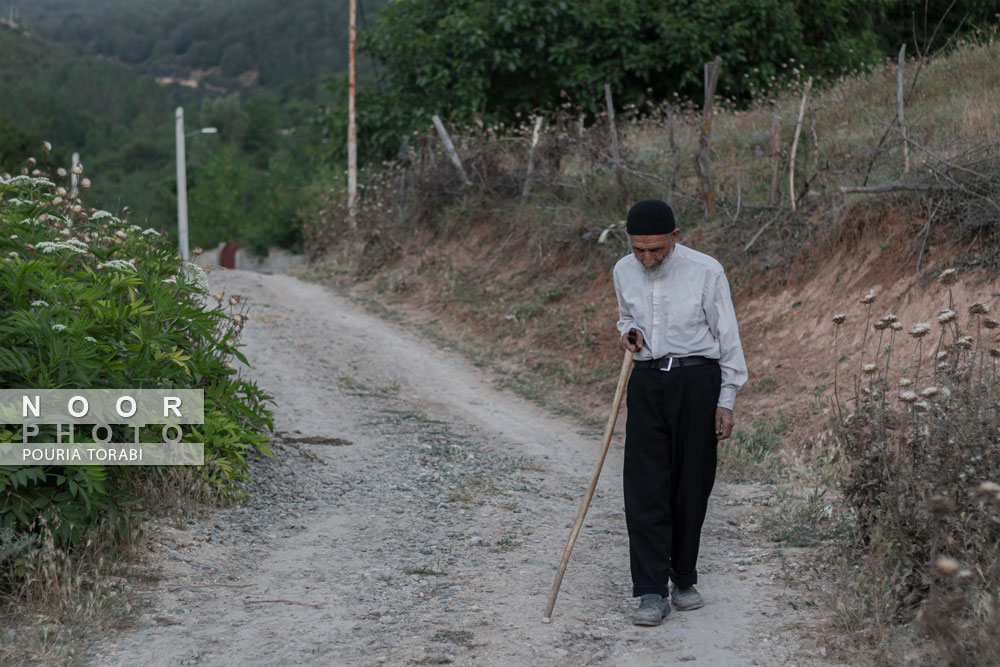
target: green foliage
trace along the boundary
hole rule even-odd
[[[807,4],[786,0],[687,0],[667,4],[652,0],[510,1],[466,0],[444,3],[421,0],[400,0],[383,7],[372,27],[361,33],[361,47],[381,64],[378,91],[358,91],[381,100],[358,126],[380,132],[387,128],[410,130],[436,113],[455,119],[512,122],[520,115],[568,104],[594,112],[602,109],[604,83],[610,83],[620,106],[679,98],[699,101],[703,92],[703,64],[721,55],[724,63],[717,91],[724,98],[739,104],[806,76],[833,79],[850,70],[868,67],[913,38],[913,13],[923,16],[924,7],[903,0],[826,0]],[[985,0],[962,1],[948,14],[945,1],[928,6],[927,17],[931,24],[920,46],[940,47],[955,28],[968,30],[996,20]],[[375,141],[371,149],[388,148],[377,155],[390,157],[394,148]],[[946,21],[931,43],[934,23],[943,15]]]
[[[238,379],[227,361],[234,357],[246,362],[237,343],[242,321],[221,308],[207,309],[204,304],[207,282],[199,267],[183,264],[153,229],[143,229],[102,211],[86,217],[53,193],[54,185],[46,179],[21,176],[0,183],[0,386],[15,388],[202,388],[205,392],[205,425],[185,427],[184,441],[205,443],[205,478],[223,498],[240,495],[236,483],[246,475],[246,455],[251,452],[269,453],[261,430],[273,427],[268,395],[254,384]],[[77,543],[86,529],[105,517],[124,531],[140,500],[135,491],[140,480],[156,473],[155,467],[43,466],[0,467],[0,528],[22,533],[36,529],[41,519],[61,544]],[[21,427],[0,429],[0,442],[21,441]],[[54,441],[54,426],[42,426],[36,441]],[[153,426],[139,432],[143,441],[159,441]],[[88,442],[88,428],[78,428],[76,442]],[[125,427],[115,427],[114,441],[126,440]]]

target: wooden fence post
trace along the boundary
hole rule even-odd
[[[536,148],[539,142],[541,129],[543,124],[543,117],[539,114],[535,119],[528,159],[526,174],[522,192],[522,199],[526,200],[530,193],[531,186],[535,164],[534,165]]]
[[[578,141],[577,144],[577,154],[581,180],[584,192],[586,192],[587,186],[587,182],[586,167],[583,148],[584,132],[585,114],[581,111],[579,115],[577,126]]]
[[[606,104],[608,113],[609,127],[612,143],[614,167],[617,179],[622,192],[624,208],[627,211],[630,205],[627,187],[624,180],[615,121],[613,102],[610,84],[606,82],[605,87]]]
[[[721,68],[721,56],[717,56],[715,60],[704,65],[704,83],[705,93],[703,111],[703,121],[699,145],[699,151],[695,158],[695,168],[698,175],[705,207],[705,215],[708,220],[714,217],[714,191],[710,173],[710,140],[713,111],[714,94]]]
[[[794,134],[790,155],[789,186],[789,192],[792,212],[796,211],[796,198],[794,184],[795,162],[797,147],[806,106],[813,81],[811,76],[807,82],[804,90]]]
[[[679,152],[675,138],[673,114],[672,107],[667,106],[668,138],[672,158],[671,161],[671,175],[667,201],[668,205],[673,206],[673,200],[679,169]]]
[[[819,153],[819,146],[818,133],[816,127],[816,118],[815,110],[811,102],[809,106],[809,111],[811,130],[813,141],[813,164],[814,176],[820,186],[821,193],[825,194],[825,180],[820,166]]]
[[[906,43],[901,46],[898,56],[897,77],[897,96],[898,116],[903,144],[904,168],[904,173],[908,172],[910,167],[909,158],[908,142],[906,135],[906,127],[904,119],[904,106],[903,83]]]
[[[460,175],[464,185],[468,186],[472,184],[466,173],[455,148],[439,116],[435,114],[432,118],[433,123],[450,158]]]
[[[773,206],[775,202],[777,194],[780,159],[781,117],[775,113],[772,117],[772,124],[769,151],[769,155],[771,170],[771,181],[768,200],[768,205]]]

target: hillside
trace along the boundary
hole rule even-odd
[[[163,84],[153,76],[106,55],[76,55],[72,44],[52,40],[22,24],[16,28],[0,24],[0,45],[5,55],[0,67],[0,173],[20,173],[29,157],[37,161],[33,168],[52,174],[58,167],[69,169],[71,153],[78,152],[92,186],[87,203],[113,212],[129,206],[136,220],[174,237],[176,226],[176,185],[174,108],[185,107],[186,128],[217,127],[218,134],[187,139],[187,168],[192,244],[210,247],[239,235],[255,251],[276,245],[294,248],[301,238],[296,201],[325,161],[321,127],[314,122],[318,100],[324,95],[316,79],[299,90],[268,91],[259,86],[226,95],[205,88]],[[43,142],[50,142],[53,152],[42,154]]]
[[[347,69],[348,3],[331,3],[320,0],[252,0],[239,3],[237,12],[229,0],[168,0],[162,1],[98,0],[83,6],[69,0],[38,0],[21,8],[21,25],[69,48],[78,56],[100,56],[124,65],[136,75],[152,75],[162,82],[181,81],[187,86],[218,93],[239,92],[250,95],[267,89],[285,97],[315,95],[309,90],[330,75]],[[385,0],[371,0],[361,5],[358,21],[363,26]]]

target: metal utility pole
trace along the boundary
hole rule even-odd
[[[76,198],[78,194],[80,177],[76,172],[77,167],[80,163],[80,156],[78,152],[74,152],[72,155],[71,164],[71,198]]]
[[[186,180],[186,163],[183,107],[178,106],[175,113],[176,121],[177,189],[178,223],[179,248],[183,261],[189,261],[188,220]]]
[[[205,127],[188,133],[184,133],[183,107],[177,107],[175,114],[176,122],[177,184],[179,249],[183,260],[189,261],[188,214],[186,180],[186,158],[185,143],[186,137],[198,134],[214,134],[219,131],[214,127]]]
[[[349,13],[349,78],[348,95],[349,101],[348,138],[348,206],[350,226],[352,230],[357,228],[357,134],[355,111],[356,75],[356,0],[350,0]]]

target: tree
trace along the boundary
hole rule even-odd
[[[746,102],[751,96],[797,74],[804,76],[839,75],[845,66],[879,59],[884,47],[873,27],[884,23],[889,8],[902,4],[902,0],[819,0],[807,4],[796,0],[681,0],[668,3],[657,0],[460,0],[445,3],[429,0],[398,0],[381,9],[372,28],[362,31],[361,47],[381,63],[381,89],[394,91],[413,114],[425,119],[434,113],[466,119],[474,113],[507,121],[536,108],[554,108],[568,97],[573,104],[597,110],[604,82],[611,83],[620,104],[674,96],[698,98],[702,91],[702,64],[720,55],[725,63],[718,88],[720,95]]]

